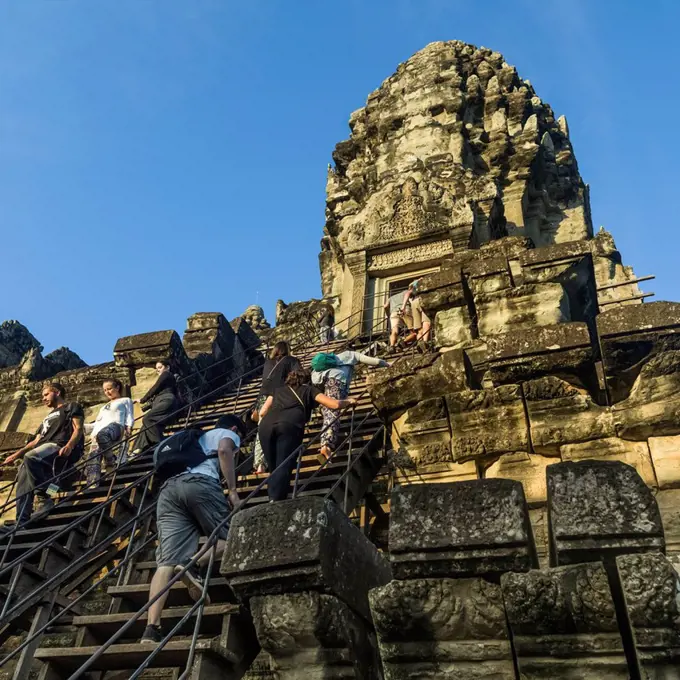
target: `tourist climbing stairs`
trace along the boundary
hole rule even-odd
[[[171,640],[149,661],[149,649],[139,647],[144,618],[135,618],[137,610],[148,598],[149,581],[153,571],[153,500],[150,487],[152,460],[148,452],[120,467],[113,478],[104,477],[98,487],[78,490],[71,498],[58,504],[46,517],[1,539],[0,595],[12,591],[12,598],[3,600],[2,633],[30,632],[19,648],[0,659],[0,669],[7,661],[16,666],[15,678],[27,677],[32,656],[43,661],[43,677],[68,677],[89,659],[88,671],[133,670],[145,659],[147,667],[188,667],[187,658],[193,659],[192,667],[199,678],[216,664],[237,678],[257,650],[245,613],[238,607],[222,577],[213,577],[210,583],[211,604],[202,609],[200,632],[181,634],[196,621],[187,615],[189,603],[187,591],[180,581],[173,586],[163,624],[167,629],[179,624]],[[305,442],[306,447],[290,480],[294,495],[319,495],[333,499],[350,515],[360,505],[381,465],[385,442],[384,428],[365,391],[365,379],[359,370],[350,394],[359,398],[355,409],[342,415],[339,447],[331,460],[321,466],[317,458],[322,421],[319,417],[310,422]],[[170,433],[184,427],[211,428],[223,413],[244,414],[254,406],[260,386],[260,377],[243,377],[224,394],[203,402],[166,430]],[[249,457],[239,463],[239,493],[251,505],[267,501],[266,477],[256,475]],[[347,348],[347,341],[341,340],[296,352],[306,366],[317,351],[340,351]],[[104,610],[92,614],[91,597],[105,587]],[[69,640],[65,645],[38,647],[44,633]],[[117,635],[115,642],[94,657],[95,647]],[[355,341],[354,350],[367,349]],[[372,337],[371,351],[377,346]]]

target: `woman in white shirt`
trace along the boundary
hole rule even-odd
[[[130,435],[134,420],[133,403],[131,399],[122,396],[123,386],[119,380],[114,378],[106,380],[103,384],[103,391],[109,402],[101,408],[95,422],[85,425],[85,433],[91,435],[91,447],[85,467],[87,485],[98,483],[101,475],[101,459],[103,454],[107,467],[113,467],[117,461],[114,445],[123,438]]]

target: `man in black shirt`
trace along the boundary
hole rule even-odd
[[[54,462],[57,457],[67,458],[82,448],[84,415],[82,407],[76,403],[66,403],[65,398],[65,389],[60,383],[49,383],[42,389],[42,402],[52,409],[39,427],[35,438],[16,452],[6,458],[3,464],[7,465],[25,456],[17,474],[16,492],[17,502],[17,524],[23,523],[32,517],[34,493],[38,492],[41,502],[41,506],[36,514],[44,515],[52,507],[53,502],[45,493],[44,484],[54,476]]]

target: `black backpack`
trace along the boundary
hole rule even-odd
[[[192,468],[211,458],[216,458],[217,454],[206,455],[199,442],[200,437],[205,433],[202,429],[193,428],[180,431],[159,443],[155,449],[153,457],[154,467],[157,479],[164,481],[176,475],[186,472],[187,468]]]

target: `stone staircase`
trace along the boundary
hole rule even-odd
[[[37,647],[40,637],[26,648],[16,668],[16,678],[27,677],[32,654],[43,662],[43,677],[67,677],[91,657],[94,649],[132,619],[134,612],[148,600],[148,585],[155,566],[149,549],[132,558],[124,572],[120,569],[117,584],[106,588],[103,606],[94,615],[82,603],[72,603],[100,570],[122,559],[131,542],[147,539],[152,529],[151,495],[145,491],[152,468],[151,456],[146,454],[120,467],[113,481],[104,478],[98,488],[83,488],[56,506],[48,516],[0,542],[0,556],[5,554],[5,572],[0,574],[4,597],[12,584],[13,598],[7,606],[8,617],[2,630],[5,638],[23,631],[36,631],[65,607],[70,608],[47,633],[66,630],[66,646]],[[348,515],[357,509],[382,465],[382,458],[376,454],[384,444],[383,426],[365,390],[365,379],[362,374],[356,376],[351,394],[360,398],[353,415],[343,416],[339,448],[332,460],[320,469],[317,457],[322,420],[317,415],[308,426],[305,442],[309,445],[301,460],[297,484],[299,497],[316,496],[332,498]],[[220,577],[210,581],[211,603],[203,613],[193,672],[200,678],[218,666],[231,677],[239,677],[257,652],[254,635],[247,623],[247,616],[236,604],[224,579]],[[254,405],[261,382],[256,377],[192,411],[189,418],[167,428],[168,433],[190,425],[208,430],[223,413],[243,414]],[[91,672],[135,669],[152,650],[138,643],[145,619],[136,622],[98,658]],[[161,668],[184,666],[192,637],[185,636],[185,625],[150,665]],[[248,506],[268,502],[264,476],[254,475],[247,459],[237,480],[241,498],[251,495]],[[164,624],[168,630],[187,613],[190,600],[181,582],[173,586]],[[303,365],[308,365],[316,352],[346,349],[346,341],[338,341],[299,353]],[[60,539],[42,542],[61,531]],[[44,588],[50,578],[54,587]]]

